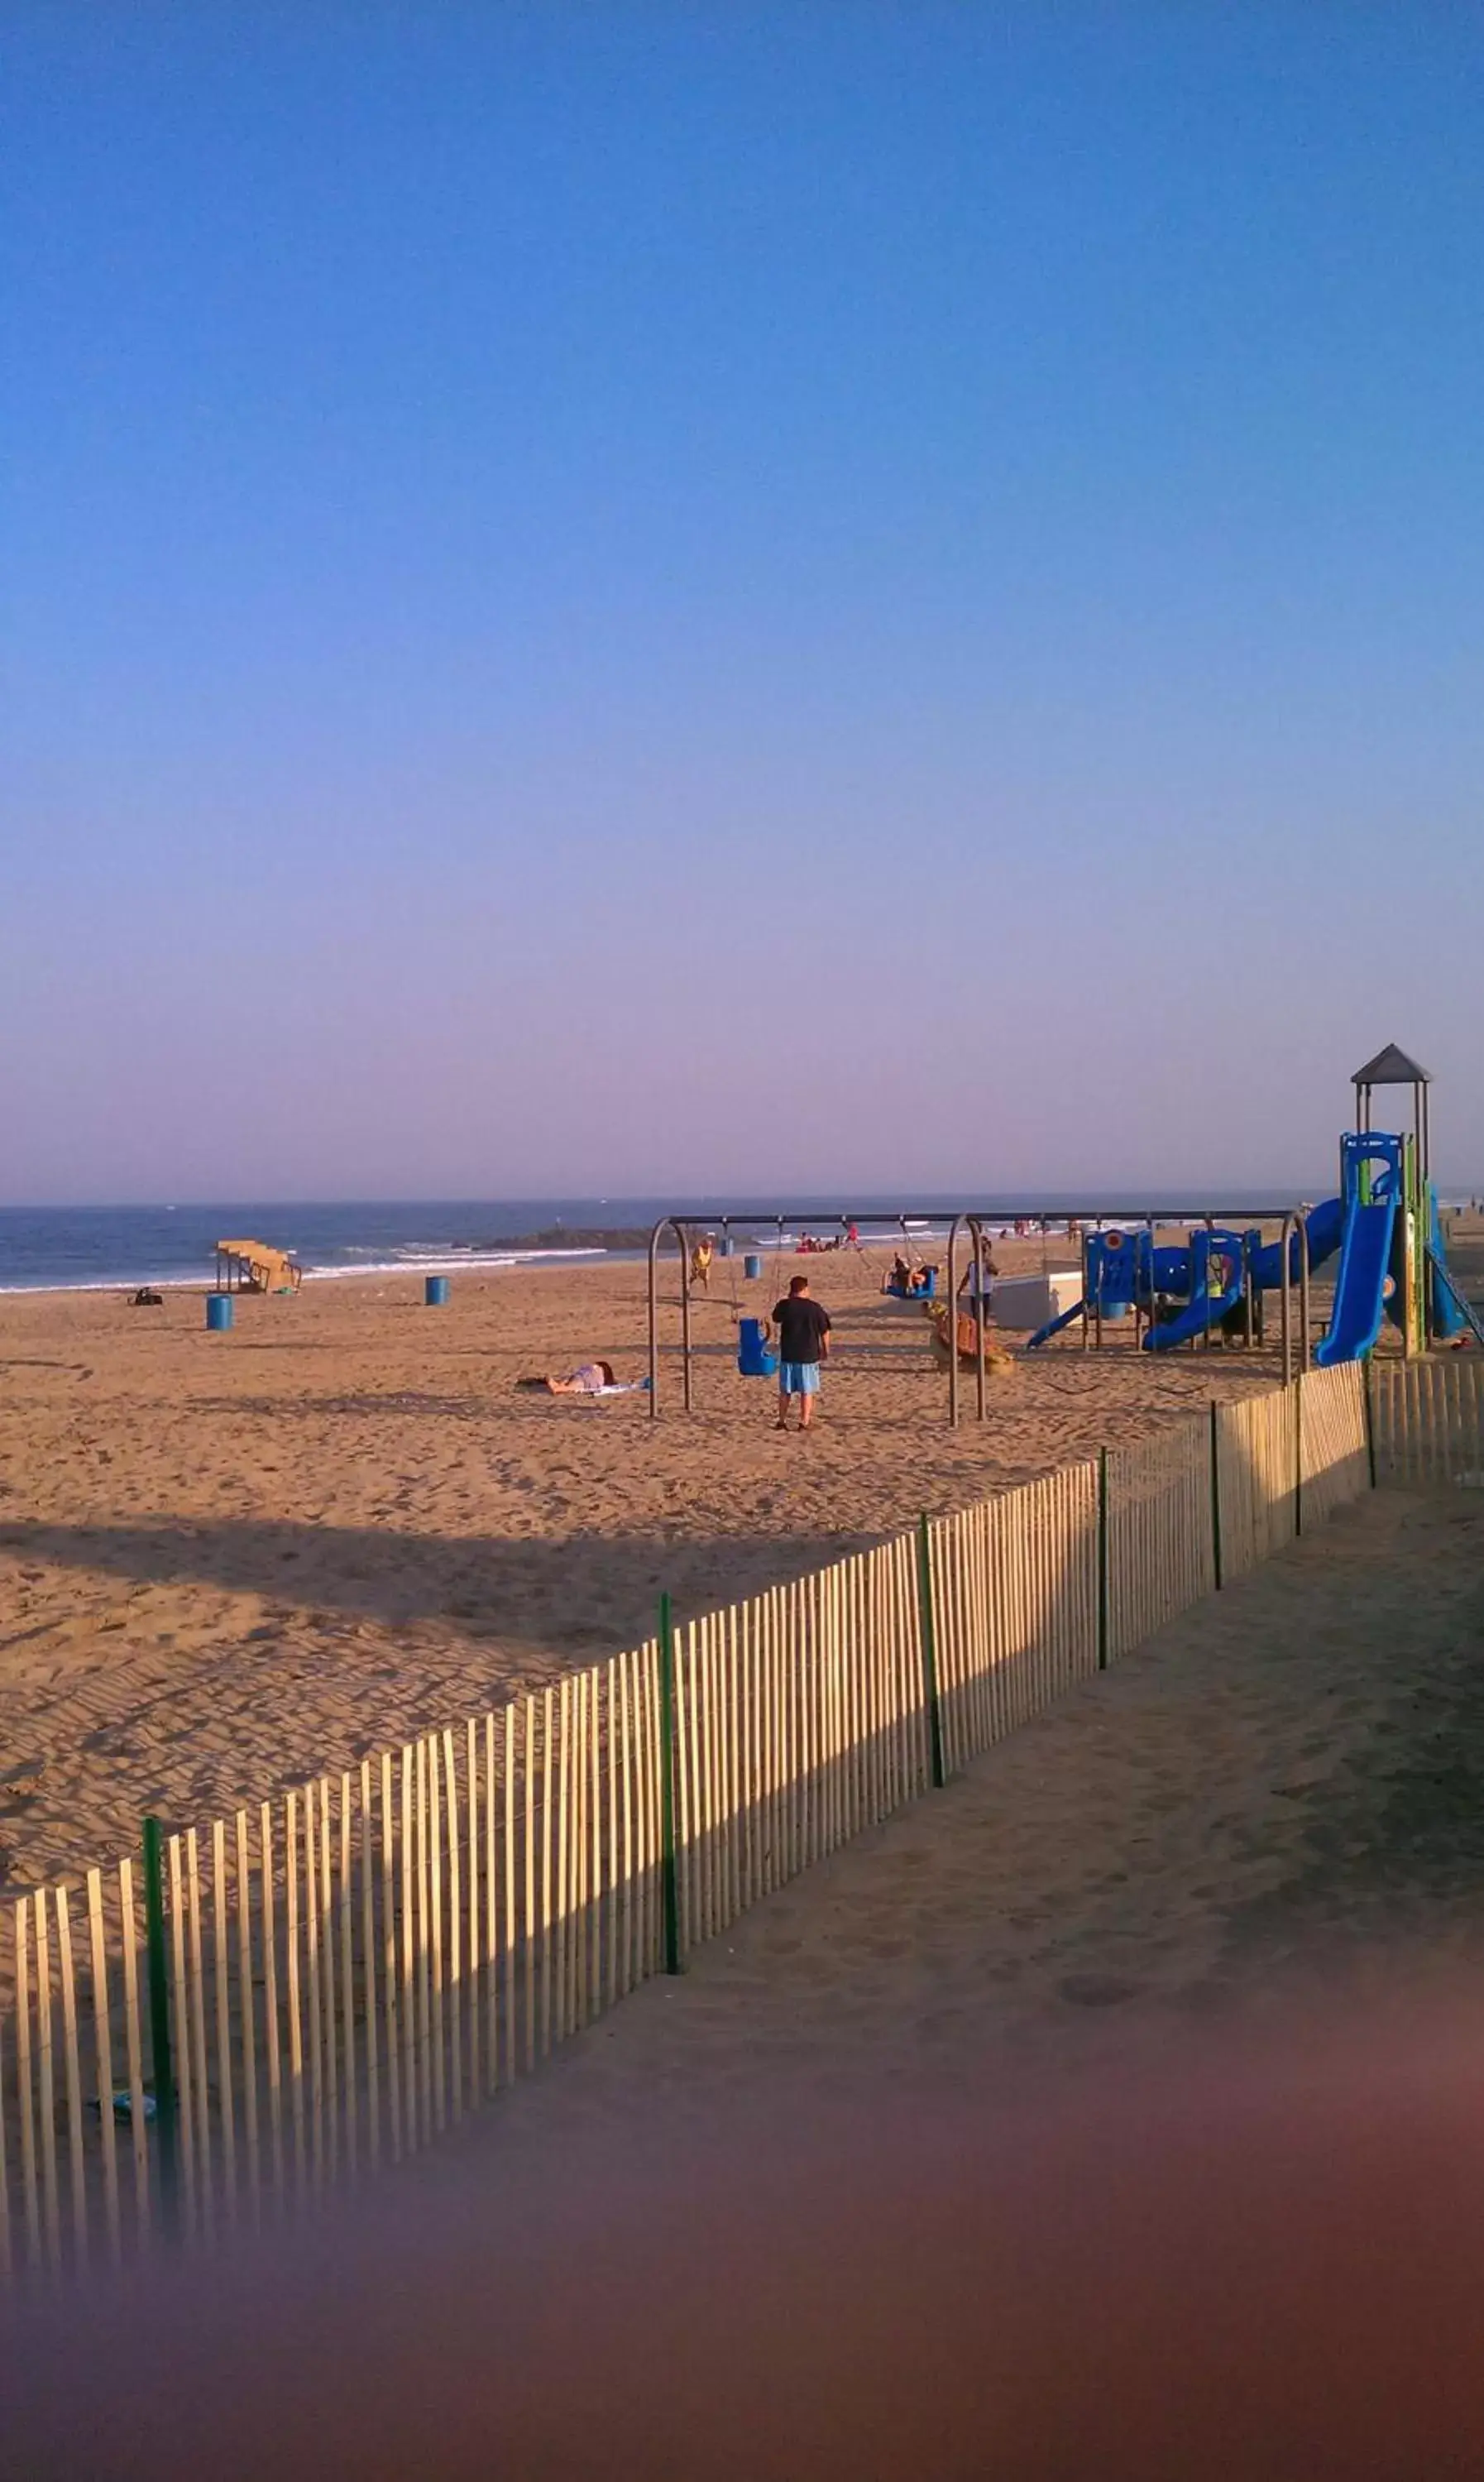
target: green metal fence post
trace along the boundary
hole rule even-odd
[[[1303,1370],[1294,1375],[1294,1461],[1295,1538],[1302,1536],[1303,1442]]]
[[[1097,1574],[1097,1607],[1098,1669],[1104,1672],[1109,1666],[1109,1497],[1107,1449],[1100,1446],[1098,1457]]]
[[[161,1827],[158,1818],[151,1814],[143,1820],[143,1860],[146,1902],[146,1960],[152,2077],[155,2121],[160,2140],[162,2174],[168,2184],[173,2166],[176,2100],[172,2055],[171,2008],[164,1909]]]
[[[674,1976],[681,1971],[676,1858],[676,1800],[675,1780],[676,1714],[674,1638],[671,1598],[667,1591],[659,1597],[660,1779],[661,1804],[661,1886],[665,1972]]]
[[[1223,1587],[1223,1555],[1221,1511],[1219,1408],[1213,1398],[1209,1410],[1210,1466],[1210,1503],[1214,1590],[1221,1591]]]
[[[941,1788],[945,1782],[941,1720],[938,1681],[930,1522],[925,1513],[920,1517],[918,1532],[918,1582],[924,1697],[929,1729],[931,1783],[934,1788]]]
[[[1378,1486],[1371,1364],[1368,1356],[1362,1360],[1364,1418],[1369,1487],[1374,1491]]]

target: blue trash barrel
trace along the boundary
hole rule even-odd
[[[208,1331],[225,1332],[232,1327],[234,1307],[232,1296],[225,1292],[213,1292],[206,1297],[206,1327]]]
[[[425,1306],[441,1306],[447,1303],[449,1295],[449,1279],[442,1275],[430,1275],[425,1278]]]
[[[734,1255],[735,1244],[733,1238],[730,1234],[724,1234],[719,1243],[719,1254],[726,1258]]]
[[[746,1254],[744,1259],[744,1275],[747,1281],[755,1281],[761,1278],[763,1270],[763,1261],[760,1254]]]

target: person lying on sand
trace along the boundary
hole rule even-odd
[[[566,1377],[547,1374],[524,1377],[516,1383],[518,1387],[544,1391],[554,1395],[576,1394],[596,1395],[616,1385],[614,1367],[604,1360],[582,1363]]]

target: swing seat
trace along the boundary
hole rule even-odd
[[[888,1281],[884,1287],[885,1292],[889,1298],[915,1303],[930,1301],[936,1297],[938,1271],[936,1265],[924,1269],[925,1281],[919,1286],[911,1290],[893,1281]]]
[[[953,1324],[960,1368],[978,1369],[979,1331],[977,1316],[961,1310]],[[935,1309],[930,1335],[931,1347],[935,1360],[946,1368],[950,1358],[948,1308],[943,1305]],[[997,1375],[1011,1371],[1015,1366],[1013,1358],[987,1327],[984,1341],[986,1371]]]
[[[741,1318],[738,1324],[738,1343],[737,1365],[739,1374],[746,1378],[770,1378],[776,1376],[778,1368],[778,1355],[767,1348],[765,1340],[763,1322],[755,1318]]]

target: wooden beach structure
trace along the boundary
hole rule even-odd
[[[282,1293],[297,1290],[303,1280],[303,1269],[291,1255],[272,1246],[253,1239],[225,1239],[215,1243],[216,1273],[215,1289],[219,1292]]]

